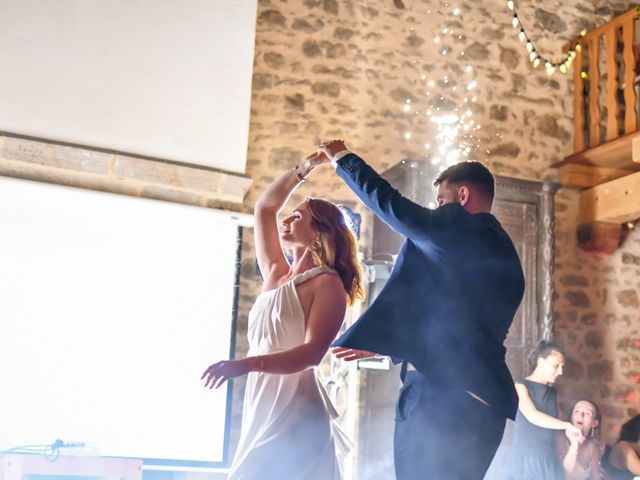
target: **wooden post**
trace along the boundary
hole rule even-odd
[[[619,133],[619,126],[618,122],[619,108],[617,97],[618,81],[618,68],[616,58],[617,34],[617,28],[609,28],[605,34],[606,59],[607,81],[607,130],[607,140],[612,140],[618,137]]]
[[[637,129],[636,99],[634,86],[635,80],[635,55],[633,49],[635,30],[635,16],[623,23],[623,35],[624,51],[623,56],[625,69],[624,80],[625,118],[625,133],[631,133]]]
[[[576,55],[573,63],[574,103],[574,152],[579,152],[585,149],[584,134],[584,83],[581,75],[583,62],[582,48],[580,51],[576,50]]]
[[[600,144],[600,108],[599,104],[600,86],[599,55],[599,46],[600,36],[594,36],[589,43],[589,84],[590,88],[589,95],[589,114],[590,118],[589,133],[589,147],[592,148]]]

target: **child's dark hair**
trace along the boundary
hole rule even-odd
[[[550,341],[542,340],[538,344],[530,354],[528,358],[529,371],[530,373],[534,371],[537,365],[538,359],[543,358],[547,358],[551,353],[556,352],[565,355],[563,348],[556,343]]]
[[[621,429],[620,435],[618,441],[625,441],[633,443],[640,441],[640,414],[637,414],[623,425]]]

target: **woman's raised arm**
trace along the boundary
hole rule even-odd
[[[278,212],[283,208],[291,194],[303,180],[306,175],[312,170],[314,165],[313,160],[318,154],[313,154],[296,167],[286,172],[267,187],[257,200],[254,209],[255,222],[254,229],[255,245],[258,264],[261,273],[264,279],[281,277],[287,273],[289,266],[282,248],[277,222]]]

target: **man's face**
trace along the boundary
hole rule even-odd
[[[458,189],[453,186],[454,185],[449,185],[448,181],[444,180],[443,182],[438,185],[437,192],[437,200],[438,206],[440,206],[451,203],[459,203]]]

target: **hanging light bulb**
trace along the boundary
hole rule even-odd
[[[540,65],[540,57],[538,56],[537,55],[533,62],[533,67],[536,68]]]
[[[577,44],[575,48],[575,49],[577,52],[581,52],[582,50],[582,46],[581,44]]]
[[[537,53],[535,51],[531,51],[529,55],[529,59],[532,63],[534,61],[537,56]]]
[[[521,29],[519,34],[519,38],[520,42],[524,42],[526,38],[526,34],[524,30],[522,29]]]
[[[546,69],[546,72],[549,77],[550,76],[555,72],[555,67],[551,66]]]
[[[545,67],[547,70],[551,68],[552,68],[552,64],[550,62],[546,61],[545,63]]]
[[[508,0],[507,2],[507,6],[509,9],[509,10],[513,11],[514,9],[514,4],[513,0]]]
[[[565,63],[561,64],[559,68],[562,73],[565,74],[567,73],[567,67]]]
[[[526,48],[529,53],[531,53],[533,51],[534,47],[531,41],[528,41],[526,44]]]
[[[512,24],[514,28],[517,28],[519,24],[519,20],[517,15],[515,13],[512,20]]]

